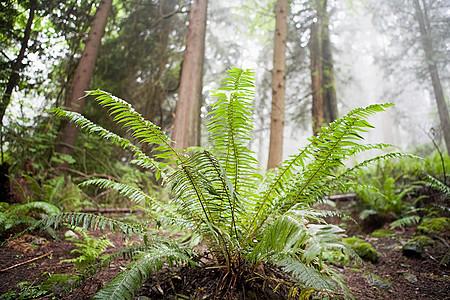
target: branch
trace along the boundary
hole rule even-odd
[[[0,270],[0,272],[4,272],[6,271],[14,268],[31,262],[42,258],[49,255],[53,253],[53,250],[49,252],[38,257],[33,258],[24,262],[19,263],[4,269]]]

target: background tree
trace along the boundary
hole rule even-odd
[[[450,154],[450,123],[449,112],[445,100],[437,65],[436,64],[436,54],[433,45],[432,34],[432,30],[427,10],[427,2],[424,0],[422,2],[422,7],[418,0],[412,0],[415,8],[415,16],[419,26],[420,37],[425,57],[426,65],[427,65],[431,81],[438,110],[438,113],[443,134],[447,149],[447,153]]]
[[[176,148],[186,148],[190,146],[198,146],[200,142],[200,112],[202,100],[202,85],[206,25],[208,0],[195,0],[190,9],[189,25],[186,40],[186,46],[182,68],[180,83],[179,95],[176,112],[172,140],[176,142]]]
[[[31,0],[29,4],[29,16],[25,28],[23,37],[21,42],[21,46],[17,57],[12,64],[9,79],[4,90],[0,104],[0,121],[2,129],[3,127],[3,120],[7,106],[8,106],[11,100],[11,96],[14,89],[18,83],[20,79],[20,72],[23,67],[22,62],[25,56],[28,46],[28,42],[30,38],[31,34],[33,21],[34,21],[35,11],[37,7],[37,0]]]
[[[284,113],[285,105],[286,66],[286,57],[287,27],[287,16],[289,8],[288,1],[286,0],[277,0],[275,9],[276,11],[276,24],[274,36],[274,50],[273,59],[272,82],[272,97],[271,114],[270,137],[268,165],[267,169],[269,169],[279,166],[282,160],[283,148]]]
[[[322,66],[320,52],[321,54],[321,47],[320,40],[316,23],[312,23],[310,27],[310,39],[308,44],[310,52],[310,68],[311,80],[312,102],[312,124],[313,134],[316,135],[319,133],[324,121],[324,104],[323,100],[322,79],[323,78],[322,71]]]
[[[66,100],[66,108],[72,111],[78,112],[82,112],[84,107],[84,99],[80,99],[88,88],[93,72],[97,56],[101,43],[101,39],[104,33],[107,22],[108,16],[110,12],[112,4],[112,0],[102,0],[99,5],[90,30],[82,56],[75,71],[74,79],[73,80],[70,91]],[[78,131],[77,127],[70,123],[64,122],[61,127],[56,151],[64,155],[71,155],[73,152],[73,146],[75,145]]]
[[[108,30],[103,40],[91,85],[112,93],[128,101],[147,119],[160,126],[166,132],[173,125],[177,94],[180,82],[180,73],[185,43],[187,10],[185,0],[169,0],[156,2],[152,0],[140,0],[122,3],[113,22],[109,22]],[[115,127],[104,114],[100,114],[97,106],[88,101],[84,111],[90,119],[99,120],[102,124]],[[144,152],[148,152],[147,147],[144,143],[143,148]]]
[[[330,123],[338,118],[337,102],[334,78],[334,71],[332,55],[332,50],[330,38],[329,26],[328,1],[326,0],[316,0],[316,6],[319,30],[319,34],[321,46],[320,48],[321,58],[322,75],[323,103],[324,119],[326,123]]]
[[[418,132],[426,132],[432,129],[438,141],[444,140],[448,130],[442,129],[444,125],[440,119],[448,116],[443,105],[436,106],[436,93],[433,85],[436,85],[438,91],[438,78],[441,84],[444,98],[448,97],[445,92],[449,89],[450,72],[448,67],[450,62],[449,33],[448,29],[450,25],[449,10],[450,6],[448,1],[432,0],[419,1],[419,12],[416,11],[415,1],[373,1],[366,2],[363,8],[373,16],[372,21],[378,35],[382,35],[383,39],[381,45],[374,55],[375,62],[381,69],[384,75],[381,81],[383,88],[383,97],[390,99],[396,104],[395,110],[397,127],[395,131],[399,137],[410,141],[409,146],[414,146],[428,140],[424,133],[411,142],[411,136],[419,136]],[[421,110],[411,110],[411,105],[420,106]],[[430,67],[433,74],[435,83],[432,82]],[[419,22],[424,22],[422,30]],[[427,51],[424,47],[424,41],[427,46]],[[404,137],[406,132],[410,138]],[[421,19],[417,13],[422,13]],[[411,127],[416,129],[411,131]]]

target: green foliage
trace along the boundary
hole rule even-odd
[[[34,281],[33,283],[26,281],[24,281],[17,284],[19,291],[10,291],[0,295],[0,299],[11,300],[15,300],[36,299],[41,297],[48,293],[48,292],[39,285],[34,285]]]
[[[35,201],[22,204],[14,204],[10,205],[4,202],[0,202],[0,235],[4,233],[8,230],[12,229],[21,225],[29,226],[33,226],[39,224],[39,222],[37,219],[41,218],[42,216],[58,214],[60,212],[59,208],[49,203],[42,201]]]
[[[358,179],[362,186],[355,189],[363,204],[360,218],[364,219],[371,215],[377,215],[383,218],[388,216],[398,218],[391,223],[391,228],[410,226],[420,221],[419,212],[423,211],[428,215],[432,215],[444,210],[448,212],[445,202],[449,199],[450,189],[445,183],[437,178],[446,178],[445,173],[446,166],[449,162],[448,155],[441,155],[438,153],[421,160],[411,156],[412,159],[400,159],[392,160],[388,163],[379,162],[376,166],[364,172],[360,172]],[[444,204],[440,206],[428,207],[421,207],[416,204],[428,198],[422,191],[430,188],[441,193],[438,200]],[[366,188],[367,184],[374,188]]]
[[[72,288],[73,288],[74,284],[79,280],[79,276],[70,274],[51,274],[48,278],[43,281],[41,285],[41,289],[51,293],[56,296],[60,296],[62,295]]]
[[[429,218],[422,220],[421,224],[417,227],[417,232],[421,233],[432,234],[437,234],[445,232],[450,230],[450,218],[440,217],[438,218]]]
[[[115,122],[122,125],[139,143],[150,144],[153,158],[149,157],[130,141],[95,124],[77,113],[65,111],[57,108],[52,110],[56,115],[68,118],[84,130],[120,144],[124,148],[134,152],[136,165],[150,170],[168,186],[174,196],[169,203],[151,197],[131,185],[96,178],[85,183],[113,189],[139,203],[141,208],[149,213],[157,224],[191,231],[201,236],[217,267],[224,271],[223,280],[235,281],[243,265],[250,264],[255,267],[261,263],[279,266],[306,291],[315,291],[330,295],[343,292],[346,297],[351,297],[341,276],[333,269],[326,265],[324,258],[329,251],[336,250],[354,254],[346,244],[342,242],[343,230],[336,226],[326,224],[324,218],[336,213],[314,209],[312,205],[325,199],[326,195],[336,190],[346,190],[355,186],[353,181],[358,175],[358,171],[375,161],[405,156],[399,153],[390,153],[378,156],[347,169],[343,162],[358,153],[376,149],[381,150],[391,146],[386,144],[361,145],[361,133],[373,127],[364,119],[387,108],[392,104],[376,105],[354,109],[350,113],[322,129],[322,133],[309,139],[309,144],[283,163],[281,167],[261,175],[255,156],[247,147],[252,135],[252,124],[253,72],[234,68],[229,70],[220,87],[213,94],[218,98],[209,117],[208,130],[210,142],[209,149],[193,148],[190,156],[184,150],[172,148],[173,142],[158,127],[146,120],[126,102],[105,92],[100,91],[88,92],[104,107],[108,109]],[[196,265],[199,258],[196,252],[178,243],[147,233],[146,223],[131,224],[104,217],[78,213],[66,213],[47,218],[41,222],[41,226],[57,226],[64,223],[89,229],[104,228],[107,224],[114,231],[121,230],[125,237],[135,233],[142,238],[143,244],[139,251],[132,251],[137,259],[94,297],[100,299],[131,299],[144,280],[166,263],[170,266],[186,264]]]
[[[417,236],[412,239],[412,242],[416,242],[424,246],[434,246],[435,244],[434,240],[428,236],[420,235],[421,236]]]
[[[392,235],[394,233],[390,230],[380,229],[373,231],[371,235],[374,237],[384,237]]]
[[[378,252],[374,249],[372,245],[366,242],[362,239],[354,237],[344,238],[344,242],[350,246],[360,257],[371,262],[376,262],[379,256]]]
[[[418,223],[420,220],[420,216],[416,215],[408,215],[406,216],[401,218],[394,221],[390,224],[390,228],[393,229],[397,227],[409,227],[413,225]]]
[[[390,213],[393,213],[400,216],[410,204],[404,199],[416,190],[415,189],[419,186],[414,184],[402,183],[402,176],[392,177],[386,172],[384,174],[379,176],[370,178],[361,174],[360,181],[365,185],[369,185],[374,188],[368,188],[364,186],[356,189],[358,196],[363,202],[366,209],[360,214],[360,218],[363,219],[372,214],[377,214],[381,216],[384,216]]]
[[[71,251],[71,255],[72,254],[76,253],[80,255],[76,258],[61,260],[61,262],[66,262],[73,263],[77,269],[82,269],[88,267],[96,262],[97,258],[101,258],[102,253],[110,246],[115,247],[113,243],[108,239],[106,235],[101,236],[100,238],[90,237],[86,231],[79,227],[75,227],[74,230],[82,235],[83,241],[73,238],[67,238],[70,240],[80,249],[75,249]]]

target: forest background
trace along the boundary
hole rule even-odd
[[[288,1],[285,57],[286,61],[284,125],[283,158],[295,152],[313,132],[311,113],[315,91],[311,81],[315,74],[311,68],[313,57],[311,28],[321,22],[328,27],[332,83],[323,83],[320,89],[333,88],[337,97],[336,107],[340,117],[351,109],[374,103],[391,102],[397,105],[374,122],[377,129],[367,140],[391,143],[418,155],[427,156],[433,151],[432,140],[445,149],[443,124],[442,113],[440,121],[430,69],[431,64],[439,75],[442,94],[448,102],[449,78],[449,3],[445,1],[308,1]],[[2,121],[1,160],[11,165],[10,173],[18,173],[32,167],[35,173],[47,171],[57,166],[72,174],[118,174],[118,166],[112,166],[113,157],[126,166],[133,157],[118,148],[101,142],[94,137],[81,132],[68,153],[59,149],[64,126],[46,111],[52,107],[70,107],[69,100],[78,68],[99,5],[109,1],[62,1],[31,0],[1,2],[1,47]],[[102,89],[128,101],[147,118],[169,133],[176,129],[177,102],[181,95],[180,79],[189,67],[181,68],[186,57],[188,25],[199,18],[190,13],[197,2],[168,0],[162,1],[140,0],[136,1],[113,1],[106,24],[88,89]],[[257,154],[263,168],[267,166],[271,125],[272,75],[274,57],[275,1],[241,1],[208,1],[207,5],[203,71],[199,112],[201,117],[188,126],[201,129],[208,113],[206,105],[211,103],[210,91],[216,87],[225,69],[234,66],[256,70],[255,135],[250,146]],[[93,102],[80,100],[87,105],[81,108],[88,118],[109,128],[113,126]],[[418,21],[419,11],[426,19],[425,38]],[[197,142],[188,146],[205,145],[208,140],[197,137]],[[431,50],[426,52],[425,40],[430,41]]]
[[[307,175],[325,174],[331,183],[347,153],[358,153],[363,149],[384,149],[389,143],[398,146],[402,152],[416,155],[391,152],[383,156],[397,158],[382,163],[383,155],[375,158],[376,164],[355,174],[346,195],[332,195],[336,190],[318,188],[321,184],[304,178],[319,194],[303,193],[307,200],[319,200],[341,211],[331,199],[348,199],[346,211],[362,225],[342,223],[350,237],[358,226],[366,234],[380,228],[403,229],[394,233],[410,239],[417,223],[419,228],[430,222],[442,222],[441,236],[432,235],[440,244],[429,249],[438,260],[429,255],[436,265],[427,265],[435,274],[443,274],[450,255],[447,239],[450,226],[448,215],[450,128],[448,108],[450,2],[434,0],[256,0],[217,1],[197,0],[100,0],[94,1],[8,0],[0,3],[0,157],[0,235],[6,239],[27,226],[32,229],[46,220],[56,226],[70,218],[74,227],[81,219],[70,217],[76,215],[97,220],[104,213],[128,213],[136,208],[122,195],[134,197],[138,188],[164,205],[170,205],[167,182],[177,178],[158,169],[155,174],[145,170],[150,159],[139,162],[147,153],[165,167],[170,166],[167,154],[174,144],[154,127],[163,142],[162,146],[141,132],[142,126],[130,123],[128,131],[116,124],[134,120],[133,110],[117,98],[98,92],[84,93],[89,90],[100,89],[127,101],[141,114],[169,135],[177,148],[217,145],[223,135],[214,126],[222,98],[215,92],[226,69],[230,78],[244,74],[241,89],[250,95],[252,72],[233,68],[254,69],[256,76],[253,118],[256,124],[250,136],[251,122],[239,107],[229,110],[241,116],[220,124],[243,126],[245,146],[237,149],[247,154],[247,143],[259,164],[248,176],[238,177],[238,168],[229,172],[234,181],[244,186],[294,153],[309,142],[320,149],[303,152],[314,157],[306,169]],[[350,141],[360,139],[356,131],[347,131],[349,138],[334,144],[335,133],[320,128],[358,107],[391,101],[396,106],[368,121],[377,128],[364,136],[369,145],[358,145]],[[70,122],[57,117],[65,114],[59,108],[78,113],[120,136],[121,147],[78,129]],[[408,253],[403,246],[402,251],[371,257],[374,263],[378,259],[394,273],[392,260],[402,261]],[[211,175],[195,154],[190,157],[176,154],[183,169],[188,161],[203,174]],[[427,275],[421,286],[423,292],[446,288]],[[293,173],[286,172],[285,182],[275,179],[274,191],[282,196]],[[356,110],[365,116],[390,104]],[[113,121],[101,105],[120,112]],[[225,84],[220,89],[232,99],[239,99]],[[188,186],[173,184],[172,191],[187,192]],[[92,261],[108,247],[107,238],[103,236],[104,243]],[[253,157],[244,155],[235,163],[253,161]],[[276,172],[290,169],[282,167],[265,173],[270,178]],[[370,127],[365,121],[351,122],[356,127]],[[85,181],[93,178],[98,187],[87,186]],[[264,209],[266,197],[250,225]],[[93,95],[102,95],[104,101],[96,102]],[[325,156],[328,163],[313,165]],[[128,216],[133,224],[139,214]],[[85,241],[96,241],[84,233]],[[206,192],[215,198],[214,188]],[[198,148],[191,148],[191,153],[200,153]],[[236,228],[231,208],[231,224]],[[87,128],[88,121],[77,122]],[[132,139],[135,145],[128,144],[125,139]],[[327,172],[317,173],[324,165]],[[74,121],[78,114],[69,113]],[[391,280],[400,286],[402,281]]]

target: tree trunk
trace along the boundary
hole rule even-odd
[[[321,49],[322,81],[324,112],[324,116],[325,122],[330,123],[338,118],[337,101],[334,79],[334,71],[332,57],[332,53],[329,29],[329,18],[327,10],[327,0],[316,0],[316,4],[319,27],[319,33],[321,44]]]
[[[66,100],[65,107],[68,110],[80,113],[84,110],[85,99],[79,99],[85,95],[85,91],[89,89],[89,85],[94,71],[95,63],[101,43],[101,40],[104,33],[108,18],[112,5],[112,0],[102,0],[100,3],[93,20],[85,45],[81,58],[75,71],[75,73],[68,96]],[[71,122],[63,122],[61,126],[56,151],[62,154],[71,155],[73,154],[73,147],[75,146],[78,132],[77,127]]]
[[[311,34],[309,44],[308,44],[310,52],[310,66],[311,78],[312,100],[312,124],[313,134],[316,135],[321,131],[321,127],[324,121],[323,100],[322,77],[321,54],[320,45],[319,41],[320,41],[318,29],[316,23],[312,23],[311,28],[310,26]]]
[[[172,137],[176,148],[185,149],[191,146],[196,146],[200,145],[200,121],[201,123],[200,113],[202,101],[202,86],[205,40],[208,0],[195,0],[191,7],[188,30],[186,40],[186,47],[182,69],[180,83],[179,94]]]
[[[271,114],[270,137],[268,167],[266,168],[270,169],[279,166],[282,160],[283,142],[284,117],[285,95],[286,55],[285,57],[287,33],[287,24],[288,0],[277,0],[276,7],[276,25],[274,37],[274,49],[272,79],[272,101]]]
[[[25,28],[24,35],[19,53],[15,61],[12,66],[11,74],[7,83],[6,88],[3,94],[0,105],[0,130],[3,130],[3,121],[5,113],[7,108],[10,103],[13,90],[17,85],[20,79],[19,73],[22,66],[22,62],[25,56],[25,53],[28,47],[28,42],[30,38],[31,33],[31,29],[33,22],[36,8],[37,8],[37,0],[31,0],[30,3],[30,8],[28,20]]]
[[[446,104],[435,58],[430,29],[429,22],[427,14],[424,14],[418,0],[413,0],[414,6],[415,6],[416,18],[419,24],[420,34],[422,45],[425,53],[425,57],[430,75],[438,110],[439,117],[448,154],[450,155],[450,127],[449,112]],[[424,10],[426,8],[424,2]]]

